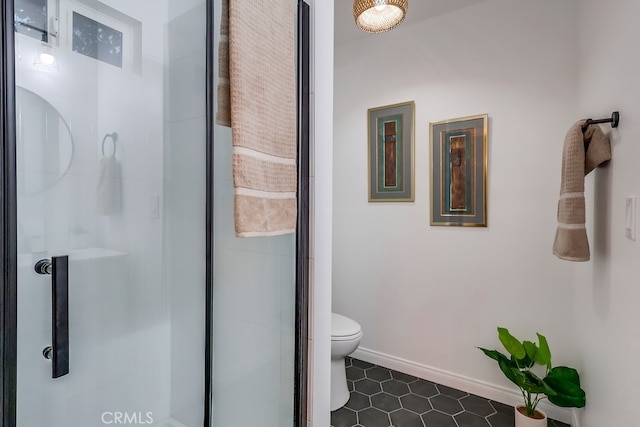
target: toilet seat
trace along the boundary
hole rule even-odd
[[[362,335],[361,326],[354,320],[336,313],[332,313],[332,341],[346,341],[355,339],[359,339]]]

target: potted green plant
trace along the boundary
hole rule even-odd
[[[546,415],[542,411],[537,409],[539,402],[545,398],[555,405],[562,407],[575,407],[580,408],[585,406],[585,393],[580,384],[579,374],[575,369],[564,366],[553,367],[551,361],[551,353],[546,338],[538,333],[538,344],[530,341],[521,341],[511,335],[506,328],[498,327],[498,338],[511,357],[496,350],[490,350],[478,347],[485,355],[498,362],[499,367],[506,377],[520,388],[524,399],[524,404],[515,408],[516,427],[534,427],[547,425]],[[544,376],[537,375],[533,370],[537,365],[544,368],[537,368],[544,371]]]

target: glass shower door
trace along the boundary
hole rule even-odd
[[[234,191],[231,165],[233,160],[231,128],[214,125],[214,207],[215,253],[213,299],[214,303],[213,392],[212,422],[215,427],[290,427],[294,425],[294,406],[299,396],[294,396],[295,375],[296,303],[296,234],[268,237],[236,238],[234,231]],[[214,0],[214,58],[218,58],[222,4],[222,0]],[[218,61],[214,61],[214,87],[219,83]]]
[[[204,424],[206,188],[205,51],[206,6],[204,0],[15,0],[18,229],[18,358],[17,413],[19,427],[87,427],[115,424],[200,427]]]

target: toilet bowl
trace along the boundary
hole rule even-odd
[[[347,384],[345,364],[345,358],[356,350],[360,342],[362,335],[361,326],[355,321],[345,316],[336,313],[332,313],[331,363],[331,411],[338,409],[346,404],[349,399],[349,392]]]

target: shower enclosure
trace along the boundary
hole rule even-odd
[[[274,427],[301,425],[305,417],[307,230],[307,150],[301,149],[298,233],[270,238],[239,239],[234,236],[230,130],[213,124],[221,0],[2,0],[0,199],[0,271],[1,425],[25,427],[83,427],[115,424],[171,426]],[[306,147],[308,130],[304,96],[299,96],[300,146]],[[305,78],[300,78],[300,93],[304,93]]]

